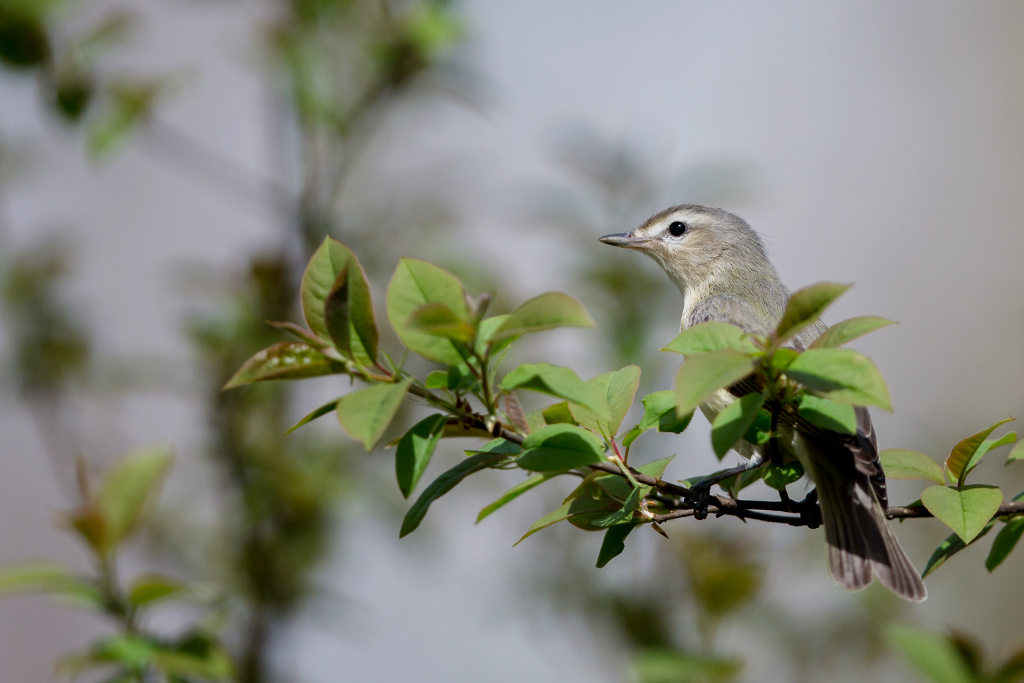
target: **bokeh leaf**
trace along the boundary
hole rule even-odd
[[[169,447],[160,445],[141,448],[127,454],[112,466],[107,472],[96,496],[95,503],[106,521],[105,550],[113,549],[134,530],[147,503],[155,497],[163,480],[173,461],[173,456]]]
[[[155,574],[149,574],[136,578],[131,584],[128,595],[129,604],[136,608],[179,595],[188,589],[187,584],[172,578]]]
[[[634,657],[631,666],[633,675],[638,683],[687,683],[691,682],[728,683],[737,679],[743,670],[744,664],[742,660],[726,657],[704,656],[675,650],[661,649],[643,650]]]
[[[920,629],[906,626],[890,626],[886,633],[887,639],[919,670],[934,683],[978,683],[978,679],[973,674],[955,644],[949,638]]]
[[[104,604],[104,598],[100,590],[87,578],[79,575],[69,567],[52,562],[36,562],[9,565],[0,567],[0,596],[30,593],[40,593],[96,609],[101,609]]]

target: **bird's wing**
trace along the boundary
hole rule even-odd
[[[845,434],[813,425],[795,411],[787,411],[781,415],[781,419],[790,426],[802,432],[815,435],[823,444],[831,443],[836,446],[835,453],[846,452],[853,460],[856,470],[866,476],[883,509],[887,507],[887,493],[885,479],[878,455],[877,439],[869,411],[863,407],[855,407],[857,422],[857,433],[853,435]],[[699,303],[690,314],[689,325],[712,321],[719,321],[733,324],[751,334],[765,334],[769,333],[752,307],[742,300],[728,296],[716,296]],[[739,396],[762,390],[751,376],[729,388],[730,393]],[[795,339],[792,346],[800,351],[806,350],[804,344]]]

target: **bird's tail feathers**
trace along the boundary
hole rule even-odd
[[[904,599],[915,602],[923,601],[927,594],[923,580],[903,550],[888,523],[884,511],[873,490],[868,477],[858,473],[851,477],[831,467],[819,467],[814,474],[827,541],[829,570],[834,580],[845,589],[858,590],[868,585],[874,575],[890,590]]]

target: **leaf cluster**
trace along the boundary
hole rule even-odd
[[[116,624],[119,631],[97,641],[88,649],[63,656],[54,667],[57,675],[77,676],[85,672],[103,671],[108,681],[144,681],[157,674],[171,683],[199,680],[226,680],[234,677],[235,665],[214,631],[199,621],[170,638],[147,630],[146,623],[151,610],[173,602],[194,602],[201,597],[200,589],[167,575],[144,573],[122,583],[117,572],[119,552],[140,526],[149,508],[153,505],[173,460],[168,448],[157,446],[129,452],[109,469],[94,492],[83,484],[83,505],[62,515],[65,525],[83,542],[94,559],[95,572],[86,574],[71,567],[51,562],[27,563],[0,568],[0,595],[35,593],[106,616]]]
[[[731,396],[712,422],[711,447],[720,460],[733,447],[747,453],[756,445],[775,453],[775,440],[783,428],[832,433],[841,437],[857,434],[859,406],[891,407],[888,388],[876,365],[863,354],[840,346],[892,322],[867,315],[835,324],[806,348],[796,340],[849,285],[822,283],[794,292],[776,330],[760,336],[722,322],[709,322],[686,329],[663,349],[686,356],[671,389],[642,396],[643,415],[633,427],[622,428],[640,386],[640,368],[631,365],[584,380],[569,368],[542,362],[521,364],[506,371],[501,364],[510,347],[523,336],[559,327],[590,327],[593,322],[580,304],[566,294],[551,292],[532,298],[507,315],[487,316],[490,295],[471,297],[454,274],[424,261],[406,258],[399,261],[387,290],[386,315],[403,347],[401,359],[410,351],[442,366],[420,379],[380,348],[375,312],[365,274],[355,255],[343,244],[327,238],[311,259],[302,280],[301,297],[307,328],[275,322],[297,340],[272,346],[251,357],[225,386],[229,388],[255,382],[341,374],[368,384],[318,407],[292,429],[333,412],[344,429],[370,451],[379,443],[406,398],[424,402],[432,411],[395,440],[396,476],[402,495],[411,496],[443,438],[475,436],[492,440],[443,474],[416,498],[401,527],[402,537],[417,528],[432,503],[474,473],[486,469],[518,469],[529,475],[479,512],[478,521],[527,492],[552,479],[568,475],[580,481],[559,507],[533,524],[523,538],[560,521],[605,534],[597,562],[600,567],[623,551],[626,536],[643,524],[664,535],[660,522],[695,512],[690,490],[661,479],[671,456],[635,468],[628,463],[634,442],[646,431],[683,432],[698,407],[722,391]],[[953,483],[930,488],[921,499],[928,510],[971,541],[998,510],[1003,495],[993,487],[966,487],[965,478],[987,452],[1016,438],[986,439],[996,426],[959,444],[947,462],[945,476]],[[777,504],[732,500],[742,489],[758,479],[781,491],[804,474],[800,465],[770,458],[768,467],[735,476],[721,484],[732,498],[716,499],[714,510],[751,519],[808,524],[807,518],[772,517],[755,510],[801,511],[786,498]],[[548,395],[557,401],[530,413],[524,412],[517,395],[523,390]],[[928,466],[903,456],[904,471]],[[884,458],[886,469],[899,473],[892,451]],[[1019,530],[1011,519],[1001,547]],[[928,473],[945,484],[937,467]]]

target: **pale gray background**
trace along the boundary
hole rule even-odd
[[[465,2],[470,31],[469,59],[488,84],[480,112],[452,105],[436,105],[387,161],[411,179],[441,167],[452,173],[449,189],[465,203],[461,224],[480,256],[507,264],[515,297],[563,286],[564,251],[604,249],[594,241],[575,244],[528,225],[519,206],[525,186],[561,176],[551,163],[551,142],[565,126],[578,125],[661,152],[670,169],[726,159],[753,170],[753,191],[732,208],[766,236],[779,269],[791,287],[826,279],[858,283],[831,312],[831,320],[871,312],[902,323],[857,345],[875,359],[890,382],[896,413],[876,416],[882,441],[944,455],[952,443],[1005,415],[1024,415],[1024,232],[1024,51],[1020,43],[1024,6],[1014,2],[576,2]],[[326,601],[288,643],[281,660],[305,680],[620,681],[613,645],[595,639],[583,625],[520,606],[523,589],[512,576],[526,567],[558,572],[526,545],[510,548],[523,528],[544,511],[538,499],[475,528],[471,520],[487,497],[466,488],[434,506],[435,522],[417,537],[396,545],[394,521],[376,522],[368,505],[351,524],[342,557],[325,568],[323,580],[343,598],[338,607]],[[5,208],[16,239],[64,225],[79,245],[75,298],[88,311],[103,352],[185,356],[179,328],[186,305],[173,284],[175,269],[186,260],[238,266],[254,243],[274,243],[274,218],[185,179],[134,146],[99,170],[84,162],[71,135],[40,117],[30,80],[0,75],[0,127],[38,155],[33,173],[7,195]],[[253,3],[247,24],[237,6],[146,0],[141,70],[193,65],[195,78],[164,110],[164,117],[256,172],[275,176],[267,145],[268,95],[260,81],[253,32],[263,9]],[[0,562],[46,557],[81,563],[85,558],[51,522],[67,501],[44,461],[33,425],[15,401],[0,404]],[[978,550],[963,557],[928,581],[932,598],[909,618],[938,629],[948,625],[985,638],[991,651],[1019,639],[1021,553],[988,578]],[[19,683],[46,681],[56,654],[85,643],[99,628],[95,619],[30,598],[0,601],[0,678]],[[202,470],[186,460],[198,440],[201,416],[189,399],[155,395],[96,407],[97,419],[124,446],[164,439],[177,445],[185,471]],[[795,587],[786,577],[797,558],[786,558],[795,531],[771,528],[772,586],[811,620],[845,597],[830,585],[822,562]],[[907,545],[919,567],[943,532],[936,522],[917,522],[928,530]],[[615,571],[669,581],[643,562],[646,539]],[[681,453],[707,451],[703,425],[674,446]],[[748,679],[768,680],[782,665],[769,659],[748,671]],[[577,348],[563,359],[584,373],[593,371]],[[912,500],[920,486],[894,485],[896,500]],[[680,301],[654,301],[670,322]],[[586,333],[576,333],[558,346],[586,345]],[[991,463],[980,474],[1002,477],[1001,463]],[[624,252],[640,269],[656,266]]]

